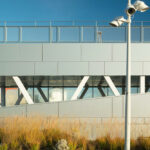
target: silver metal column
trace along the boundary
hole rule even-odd
[[[127,46],[127,57],[126,72],[126,85],[127,89],[126,94],[125,112],[125,150],[130,150],[130,136],[131,120],[131,16],[132,15],[128,14],[128,31]],[[131,3],[130,0],[128,0],[128,5],[132,4]]]

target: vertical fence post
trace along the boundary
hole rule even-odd
[[[80,29],[80,35],[79,33],[80,39],[80,43],[84,42],[83,41],[83,26],[81,26]]]
[[[96,20],[95,29],[95,41],[97,44],[98,40],[98,26],[97,28],[98,24]]]
[[[4,24],[4,42],[7,42],[7,26],[5,21]]]
[[[141,25],[140,28],[141,32],[140,33],[140,37],[141,43],[144,42],[144,34],[143,21],[141,21]]]
[[[49,42],[52,43],[52,42],[53,38],[52,40],[53,36],[52,26],[52,22],[50,20],[49,33]]]
[[[75,21],[72,21],[72,26],[75,26]]]
[[[37,22],[35,20],[34,22],[34,26],[36,27],[37,26]]]
[[[57,28],[56,33],[57,31],[56,40],[57,44],[60,40],[60,27],[57,26],[56,30]]]
[[[19,42],[22,42],[22,27],[19,27]]]

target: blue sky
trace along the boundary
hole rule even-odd
[[[45,20],[92,20],[109,21],[113,19],[114,17],[119,16],[125,15],[125,9],[127,4],[127,0],[0,0],[0,20],[13,21],[32,21],[36,20],[40,21]],[[137,21],[150,21],[150,10],[144,13],[138,13],[134,16],[134,20]],[[148,4],[150,7],[150,0],[144,0],[144,2]]]

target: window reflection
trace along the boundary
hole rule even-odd
[[[34,88],[34,102],[36,103],[47,102],[48,100],[48,88],[44,88],[38,87],[39,88]]]
[[[52,102],[62,101],[63,99],[63,92],[62,88],[49,88],[49,101]]]
[[[18,96],[18,88],[5,88],[6,100],[6,106],[10,106],[15,104],[17,100]]]
[[[64,100],[71,100],[71,98],[76,90],[78,88],[76,87],[70,87],[66,88],[65,86],[64,91]]]
[[[119,92],[121,96],[123,93],[124,86],[123,88],[121,87],[117,87],[117,89]]]
[[[41,77],[43,76],[33,77],[34,76],[27,77],[23,76],[25,77],[20,77],[23,83],[27,88],[28,86],[27,90],[29,94],[35,103],[54,102],[61,101],[66,100],[64,101],[70,100],[77,88],[81,81],[83,77],[84,76],[54,76],[48,77],[50,76]],[[93,98],[105,96],[114,96],[113,92],[112,91],[105,80],[104,77],[100,76],[94,76],[90,77],[87,83],[80,93],[77,99]],[[14,105],[20,96],[21,94],[20,89],[19,91],[17,87],[13,86],[13,88],[10,88],[10,85],[14,85],[15,84],[11,77],[5,77],[5,81],[1,76],[0,78],[0,85],[1,87],[5,85],[6,87],[6,104],[7,106]],[[118,76],[112,76],[111,78],[118,90],[120,94],[125,94],[126,85],[125,84],[125,76],[121,76],[117,77]],[[139,91],[139,82],[140,84],[139,76],[132,76],[132,83],[131,92],[134,93],[138,93]],[[146,91],[150,91],[150,78],[148,75],[146,78]],[[23,97],[20,102],[20,104],[25,104],[27,103],[25,98]],[[1,95],[0,97],[0,104],[1,102]],[[1,89],[0,91],[0,96],[1,94]]]
[[[99,97],[104,96],[100,88],[94,87],[93,89],[95,99],[97,97]]]
[[[92,92],[93,94],[92,87],[84,87],[79,95],[78,99],[79,97],[79,99],[88,98],[92,98],[92,94],[93,96]]]
[[[52,87],[62,87],[63,85],[63,77],[61,76],[52,76],[54,77],[49,77],[49,86]]]
[[[111,89],[111,88],[108,87],[107,90],[107,96],[114,96],[114,94]]]
[[[33,99],[33,86],[31,89],[31,87],[27,89],[28,92],[32,99]],[[21,100],[20,104],[26,104],[27,102],[25,98],[23,97]],[[20,93],[21,95],[21,92]]]
[[[133,94],[138,93],[138,89],[140,88],[137,87],[131,87],[131,93]]]

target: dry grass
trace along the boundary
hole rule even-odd
[[[0,120],[0,140],[1,144],[0,150],[1,150],[1,147],[5,147],[5,150],[9,149],[10,150],[40,150],[38,149],[44,150],[49,149],[53,150],[53,148],[56,144],[59,139],[66,139],[71,150],[101,150],[118,149],[122,150],[124,143],[123,136],[124,138],[124,122],[117,119],[112,119],[102,120],[94,119],[90,120],[82,119],[71,119],[61,118],[61,119],[54,117],[33,116],[28,118],[24,117],[16,117],[4,118]],[[150,138],[139,138],[137,141],[136,138],[138,135],[142,136],[142,131],[149,131],[149,128],[144,127],[144,130],[140,130],[139,125],[137,128],[134,123],[132,126],[132,149],[138,149],[141,145],[147,150],[150,146]],[[136,132],[136,136],[134,136],[134,132]],[[139,129],[139,135],[137,133]]]
[[[1,143],[6,143],[4,144],[10,145],[11,148],[18,150],[18,148],[21,149],[30,149],[35,145],[39,145],[43,147],[47,147],[48,146],[50,147],[55,144],[58,140],[63,138],[67,140],[70,145],[70,147],[76,147],[74,146],[78,144],[78,139],[82,139],[84,142],[84,138],[81,138],[80,131],[79,132],[80,126],[81,126],[79,121],[74,121],[72,120],[70,121],[66,119],[50,118],[43,117],[37,116],[33,116],[35,117],[27,117],[29,118],[23,117],[17,117],[5,118],[0,120],[0,137]]]

